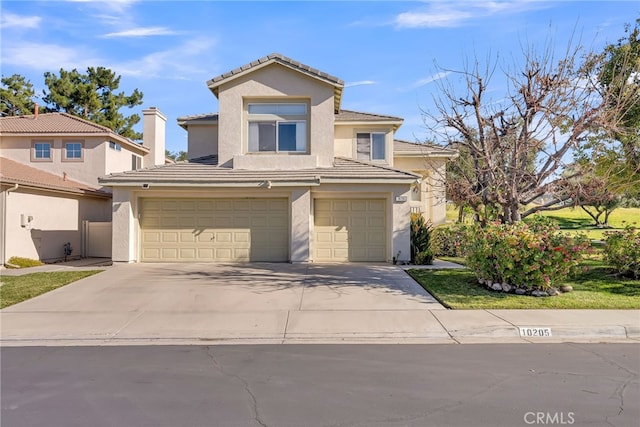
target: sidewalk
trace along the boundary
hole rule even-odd
[[[28,272],[99,268],[108,271],[73,283],[44,295],[0,311],[1,346],[138,345],[276,343],[284,344],[317,343],[441,344],[506,343],[608,342],[640,343],[640,310],[446,310],[403,272],[405,266],[296,265],[282,264],[254,265],[155,265],[133,264],[102,266],[105,261],[96,259],[24,269]],[[3,270],[1,274],[17,270]]]

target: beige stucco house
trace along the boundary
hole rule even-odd
[[[394,134],[403,120],[397,117],[342,110],[341,101],[344,84],[340,79],[278,54],[273,54],[209,80],[208,87],[218,99],[219,113],[178,118],[178,122],[188,133],[188,161],[105,176],[98,182],[113,189],[113,260],[117,262],[257,261],[276,262],[344,262],[353,261],[390,262],[394,256],[407,261],[410,253],[410,211],[420,211],[435,223],[444,221],[445,199],[441,180],[445,161],[456,153],[441,148],[393,140]]]
[[[111,190],[98,184],[98,177],[106,174],[144,167],[147,161],[154,165],[155,146],[144,146],[122,137],[107,128],[65,113],[51,113],[39,114],[0,118],[0,199],[1,223],[0,256],[2,265],[12,256],[51,261],[65,258],[64,245],[69,242],[73,250],[70,256],[76,257],[85,253],[87,243],[99,244],[90,247],[103,256],[110,256],[111,248],[110,225],[107,237],[88,242],[83,232],[83,226],[86,222],[107,223],[111,221],[112,211]],[[154,116],[158,111],[151,110]]]

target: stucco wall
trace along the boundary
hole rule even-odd
[[[245,98],[255,99],[275,97],[290,97],[309,100],[310,104],[309,137],[310,155],[317,157],[317,166],[326,167],[332,165],[334,154],[334,115],[333,86],[307,76],[278,64],[272,64],[230,81],[219,88],[219,161],[221,165],[231,165],[235,156],[246,154],[246,131]],[[289,156],[288,169],[308,167],[308,160],[301,156]],[[252,153],[251,156],[260,156],[260,153]]]
[[[6,208],[6,239],[5,260],[13,256],[18,256],[47,261],[64,258],[63,244],[70,242],[73,249],[71,256],[79,256],[81,249],[81,225],[83,220],[96,221],[111,221],[111,200],[85,197],[18,188],[18,190],[8,193],[5,198]],[[21,227],[21,215],[32,216],[33,220],[25,227]]]
[[[444,223],[446,220],[446,197],[445,184],[446,160],[441,158],[413,157],[402,157],[400,156],[395,158],[395,168],[409,171],[423,175],[423,181],[421,184],[421,199],[420,206],[425,217],[431,221],[435,225]]]
[[[188,146],[187,150],[189,159],[218,154],[218,125],[188,125]]]
[[[121,172],[131,169],[131,153],[124,144],[120,152],[109,148],[109,142],[102,137],[57,137],[53,138],[26,136],[1,136],[0,141],[0,156],[11,159],[23,164],[61,176],[66,172],[68,179],[84,183],[97,188],[99,187],[97,177],[115,172]],[[36,141],[52,142],[52,161],[31,161],[32,144]],[[83,142],[83,161],[69,161],[63,159],[64,142]]]
[[[356,158],[356,133],[363,133],[380,132],[385,133],[385,147],[386,151],[384,164],[390,166],[394,166],[393,149],[393,130],[391,127],[382,125],[344,125],[340,124],[335,126],[335,137],[334,146],[336,156],[351,158]]]

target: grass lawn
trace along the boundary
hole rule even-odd
[[[609,217],[609,225],[613,228],[605,229],[601,229],[593,226],[593,220],[580,207],[574,208],[565,208],[555,211],[550,211],[542,212],[541,214],[554,219],[559,223],[561,230],[572,233],[583,232],[591,239],[600,240],[603,238],[603,233],[608,230],[622,229],[626,226],[635,223],[640,227],[640,208],[619,208],[614,210]],[[454,206],[447,205],[446,216],[447,223],[455,223],[457,219],[458,211]],[[469,215],[466,220],[470,220]]]
[[[602,239],[604,231],[615,229],[623,229],[626,225],[630,225],[635,222],[636,226],[640,226],[640,208],[619,208],[613,211],[609,218],[609,225],[613,228],[607,229],[600,229],[593,226],[593,220],[579,207],[577,208],[566,208],[556,211],[543,212],[542,214],[555,220],[559,223],[561,230],[572,232],[585,232],[590,239]]]
[[[478,284],[473,273],[467,269],[455,270],[437,270],[415,269],[409,270],[410,275],[445,306],[454,309],[640,309],[640,281],[615,277],[609,268],[600,261],[590,260],[585,262],[589,269],[564,283],[573,286],[574,291],[552,297],[541,297],[521,296],[490,291]],[[447,260],[455,261],[455,259],[447,258]]]
[[[89,271],[53,272],[44,272],[27,274],[19,276],[1,276],[2,286],[0,286],[0,308],[4,308],[37,296],[81,279],[96,274],[105,270],[93,270]]]

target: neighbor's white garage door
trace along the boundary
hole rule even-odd
[[[161,199],[149,198],[141,200],[141,260],[148,262],[264,261],[275,262],[288,260],[289,223],[288,218],[288,199]]]
[[[314,204],[315,227],[314,240],[314,261],[322,262],[367,261],[373,262],[386,261],[386,203],[384,199],[315,199]]]

